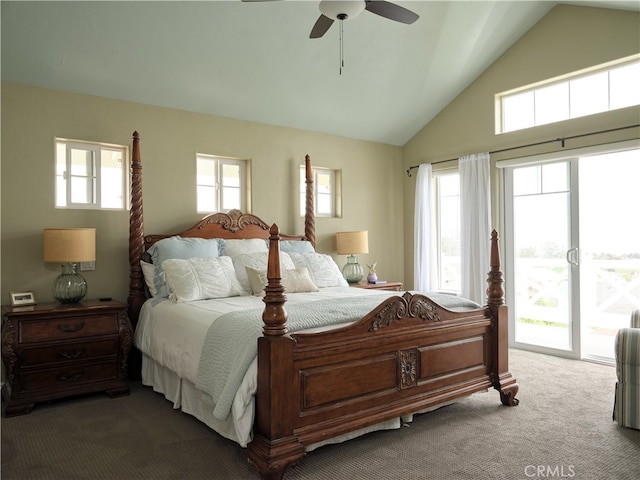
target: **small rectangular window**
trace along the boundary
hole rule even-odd
[[[122,210],[126,209],[128,178],[126,164],[128,148],[124,146],[67,140],[57,138],[56,143],[56,158],[55,181],[56,187],[55,204],[57,208],[94,209],[109,209]]]
[[[196,157],[197,167],[196,189],[197,193],[197,213],[210,213],[235,209],[248,212],[247,163],[248,165],[248,160],[198,154]]]
[[[340,171],[317,167],[313,167],[312,170],[314,190],[314,214],[318,217],[338,217],[340,209],[339,202],[340,197],[339,193],[340,187]],[[300,166],[300,215],[304,217],[306,209],[306,179],[305,166]]]

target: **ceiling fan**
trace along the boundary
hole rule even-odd
[[[310,38],[319,38],[324,35],[336,20],[342,21],[356,17],[364,10],[368,11],[388,19],[407,24],[413,24],[419,17],[419,15],[399,5],[383,0],[323,0],[318,4],[321,14],[311,30]],[[242,0],[247,2],[256,1],[272,1],[270,0]]]

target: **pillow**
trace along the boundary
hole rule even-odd
[[[219,239],[185,238],[177,236],[173,236],[157,241],[149,250],[152,261],[155,267],[154,274],[154,286],[156,290],[156,296],[161,297],[168,297],[168,291],[163,274],[163,262],[168,259],[185,259],[195,257],[219,257]]]
[[[155,297],[157,294],[157,290],[154,283],[155,266],[151,263],[146,262],[141,259],[140,263],[142,270],[143,275],[145,282],[151,296],[151,297]]]
[[[307,268],[310,274],[311,279],[316,286],[320,288],[336,286],[348,286],[347,282],[344,278],[338,266],[330,255],[315,253],[296,253],[292,252],[287,255],[289,255],[294,264],[295,268]]]
[[[220,255],[224,255],[232,257],[243,254],[249,254],[259,252],[269,252],[264,239],[255,239],[221,239],[221,250]]]
[[[307,292],[317,292],[318,288],[311,280],[308,269],[303,268],[297,269],[282,270],[282,282],[286,293]],[[257,270],[246,266],[247,275],[254,296],[265,296],[264,289],[268,282],[266,270]]]
[[[253,292],[246,271],[246,266],[258,270],[266,270],[268,263],[268,252],[256,252],[253,253],[238,255],[232,258],[236,276],[242,287],[245,292],[245,295],[249,295]],[[283,270],[294,269],[295,267],[291,259],[287,253],[281,251],[280,256],[281,269]]]
[[[231,258],[223,256],[224,257],[210,257],[182,259],[169,259],[164,261],[162,265],[170,293],[168,298],[177,303],[216,298],[222,298],[241,295],[242,289],[236,277]]]
[[[300,241],[292,240],[285,240],[280,242],[280,248],[281,252],[285,252],[289,253],[293,252],[298,253],[315,253],[315,250],[312,244],[308,241],[304,240]],[[267,246],[269,245],[269,240],[266,240]]]

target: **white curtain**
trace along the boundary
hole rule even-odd
[[[433,213],[433,205],[432,168],[431,164],[421,164],[418,170],[416,182],[414,232],[414,290],[425,292],[438,288],[435,282],[436,274],[436,251],[434,243],[435,239],[435,221]]]
[[[490,243],[491,227],[490,204],[490,178],[489,153],[480,153],[459,158],[461,217],[461,254],[462,276],[461,292],[463,297],[470,299],[480,304],[486,304],[486,282],[490,261]]]

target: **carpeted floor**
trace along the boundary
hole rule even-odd
[[[490,480],[521,480],[547,478],[571,478],[577,480],[637,480],[640,476],[640,431],[622,428],[611,420],[615,374],[613,367],[514,350],[510,354],[511,371],[518,381],[520,405],[514,408],[501,406],[497,391],[477,394],[442,409],[417,417],[409,427],[398,430],[373,433],[340,445],[326,446],[312,452],[285,474],[285,480],[375,480],[379,479]],[[54,480],[105,479],[148,480],[180,479],[239,480],[258,478],[254,468],[247,463],[244,449],[220,437],[193,418],[173,409],[170,403],[150,389],[133,382],[131,396],[113,399],[101,394],[36,406],[30,415],[2,419],[1,475],[3,480],[49,479]]]

